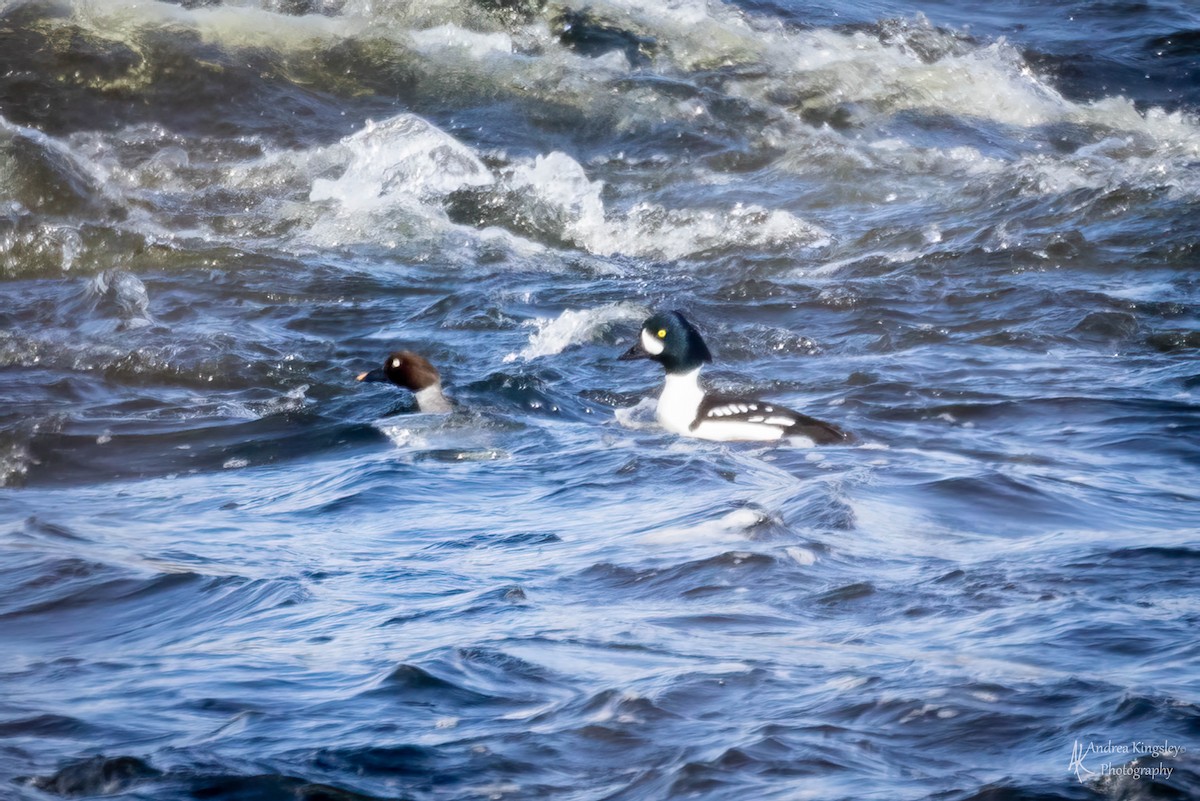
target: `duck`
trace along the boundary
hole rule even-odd
[[[424,357],[412,351],[403,350],[391,353],[382,367],[359,374],[356,380],[362,382],[378,382],[391,383],[409,390],[414,393],[418,409],[421,413],[448,414],[454,411],[454,404],[443,392],[440,375],[436,368]]]
[[[643,323],[638,341],[620,356],[620,360],[649,359],[663,365],[666,374],[664,386],[657,402],[656,417],[665,430],[684,436],[717,441],[765,441],[790,439],[799,444],[824,445],[846,444],[852,441],[851,436],[833,424],[821,421],[771,402],[749,397],[711,393],[702,388],[699,377],[704,364],[712,362],[712,354],[698,330],[681,312],[673,310],[654,314]]]

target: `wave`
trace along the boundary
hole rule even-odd
[[[510,362],[522,359],[526,361],[561,353],[571,346],[594,341],[609,330],[615,323],[637,323],[650,314],[644,306],[631,303],[619,303],[586,310],[565,310],[557,318],[533,320],[528,323],[537,329],[529,338],[528,345],[519,352],[506,355],[503,361]]]
[[[545,247],[579,249],[595,256],[672,260],[753,251],[825,250],[841,236],[815,209],[783,208],[748,175],[837,186],[847,199],[879,204],[894,196],[930,197],[930,174],[967,181],[972,189],[956,202],[977,210],[1006,197],[1090,195],[1073,204],[1077,219],[1133,191],[1187,200],[1200,194],[1192,164],[1200,154],[1200,123],[1184,111],[1142,110],[1121,96],[1081,102],[1064,97],[1009,42],[980,40],[918,20],[855,28],[798,30],[723,4],[677,3],[653,10],[622,3],[594,4],[570,29],[623,30],[654,44],[652,58],[634,67],[617,44],[601,57],[582,55],[550,9],[521,18],[448,1],[418,10],[395,4],[346,4],[333,15],[286,16],[238,5],[187,9],[167,4],[108,4],[66,14],[35,2],[8,10],[28,23],[28,48],[16,49],[29,68],[61,51],[38,38],[45,26],[78,33],[102,48],[109,78],[84,75],[66,89],[97,102],[114,90],[158,104],[163,117],[89,129],[80,120],[56,126],[33,117],[33,105],[8,108],[4,124],[7,221],[0,216],[0,252],[9,275],[72,269],[125,239],[135,247],[263,247],[284,230],[295,249],[375,245],[417,254],[434,246],[501,250],[525,264]],[[302,117],[340,122],[299,145],[271,139],[254,122],[237,151],[223,152],[198,138],[164,92],[183,73],[207,93],[243,98],[256,92],[247,73],[234,85],[205,67],[205,46],[236,72],[238,60],[252,54],[286,101],[262,107],[279,130],[295,130],[296,105],[314,101],[313,90],[379,99],[384,87],[337,84],[334,69],[357,76],[402,76],[409,110],[378,116],[378,100],[354,106],[355,119],[314,111]],[[725,203],[698,207],[637,184],[666,165],[684,186],[739,182],[742,189]],[[582,124],[558,137],[565,147],[547,148],[536,129],[542,113],[562,114],[570,106]],[[487,118],[465,123],[484,96],[492,99]],[[180,214],[183,199],[199,195],[205,212]],[[591,131],[607,141],[585,164]],[[158,72],[168,83],[141,79],[139,71]],[[250,123],[249,115],[230,113],[232,125]]]

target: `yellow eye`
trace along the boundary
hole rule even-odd
[[[667,333],[665,329],[661,329],[657,331],[657,336],[661,339],[665,338],[665,337]]]

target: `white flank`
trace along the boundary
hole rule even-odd
[[[687,433],[692,436],[699,438],[720,441],[766,441],[779,439],[783,433],[783,429],[772,425],[729,420],[707,420],[698,425],[695,430]]]

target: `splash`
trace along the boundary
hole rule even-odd
[[[737,544],[745,544],[754,529],[771,521],[771,517],[761,510],[749,507],[742,507],[728,512],[717,518],[705,520],[693,525],[661,528],[641,536],[641,542],[659,544],[691,543],[698,542]]]
[[[600,256],[629,256],[657,259],[679,259],[739,246],[772,249],[821,246],[830,243],[829,232],[786,211],[753,204],[736,203],[728,209],[669,209],[651,202],[639,202],[624,213],[607,214],[602,197],[603,182],[590,180],[582,166],[564,153],[555,152],[513,169],[503,180],[514,205],[513,214],[525,223],[529,232],[574,244]]]
[[[309,199],[314,202],[333,200],[347,213],[361,212],[417,200],[425,201],[442,196],[462,187],[487,185],[493,182],[493,176],[470,149],[422,118],[409,114],[402,114],[380,123],[369,122],[363,130],[343,139],[335,148],[346,163],[344,172],[336,179],[316,178]]]
[[[645,307],[631,303],[620,303],[586,310],[565,310],[557,318],[536,320],[531,323],[537,330],[530,336],[528,345],[518,353],[511,353],[504,357],[504,362],[510,363],[519,359],[527,361],[560,353],[574,345],[594,341],[615,323],[641,322],[649,313]]]

